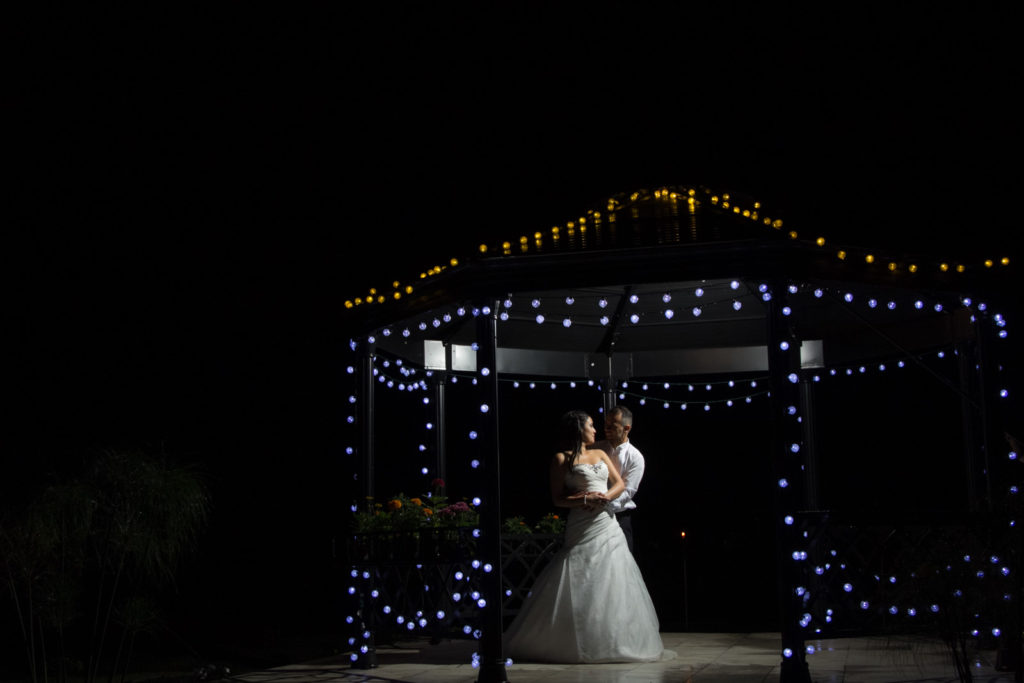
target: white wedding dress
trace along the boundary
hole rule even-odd
[[[538,577],[522,607],[504,636],[504,653],[515,660],[572,663],[655,661],[662,657],[663,648],[657,616],[639,569],[628,548],[625,537],[613,514],[601,509],[572,508],[569,515],[564,545]],[[573,491],[607,491],[608,467],[601,462],[593,465],[575,465],[566,478],[566,486]]]

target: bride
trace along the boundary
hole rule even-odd
[[[536,580],[521,609],[505,634],[505,653],[518,660],[572,663],[652,661],[660,659],[663,649],[657,616],[641,575],[614,515],[604,509],[604,505],[624,492],[624,482],[605,451],[591,448],[596,434],[592,419],[584,411],[572,411],[561,418],[565,450],[555,454],[550,465],[551,499],[556,506],[570,508],[564,545]]]

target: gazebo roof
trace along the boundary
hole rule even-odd
[[[345,303],[352,336],[374,334],[377,347],[427,367],[459,369],[458,348],[473,344],[474,326],[466,323],[481,307],[497,305],[499,314],[499,372],[548,375],[649,377],[698,373],[761,371],[767,368],[767,300],[773,296],[786,295],[806,364],[839,363],[943,346],[971,333],[963,298],[991,295],[1008,281],[1007,259],[963,263],[919,255],[893,254],[830,245],[823,236],[798,234],[751,200],[698,188],[673,187],[616,196],[572,221],[498,245],[480,245],[474,257],[429,269],[411,286],[396,281],[391,287]]]

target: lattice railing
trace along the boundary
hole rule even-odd
[[[964,522],[866,523],[858,524],[830,520],[826,513],[808,513],[797,520],[808,539],[808,553],[804,565],[804,584],[795,589],[804,593],[801,623],[810,637],[825,637],[856,633],[933,632],[948,638],[963,634],[985,640],[1009,631],[1015,622],[1014,611],[1019,600],[1017,571],[1020,567],[1020,534],[1002,515],[979,517]]]
[[[392,532],[356,535],[349,539],[348,593],[353,603],[352,614],[346,616],[357,628],[356,641],[392,641],[410,632],[427,633],[435,640],[445,637],[466,638],[479,637],[479,620],[481,609],[480,581],[482,574],[494,568],[473,557],[476,540],[470,529],[458,529],[439,534],[434,531],[405,533]],[[516,613],[537,576],[562,544],[561,534],[528,534],[502,537],[503,611],[509,619]]]

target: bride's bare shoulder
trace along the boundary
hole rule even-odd
[[[578,460],[582,464],[596,464],[603,461],[605,459],[606,455],[604,451],[598,448],[590,448],[582,451]]]

